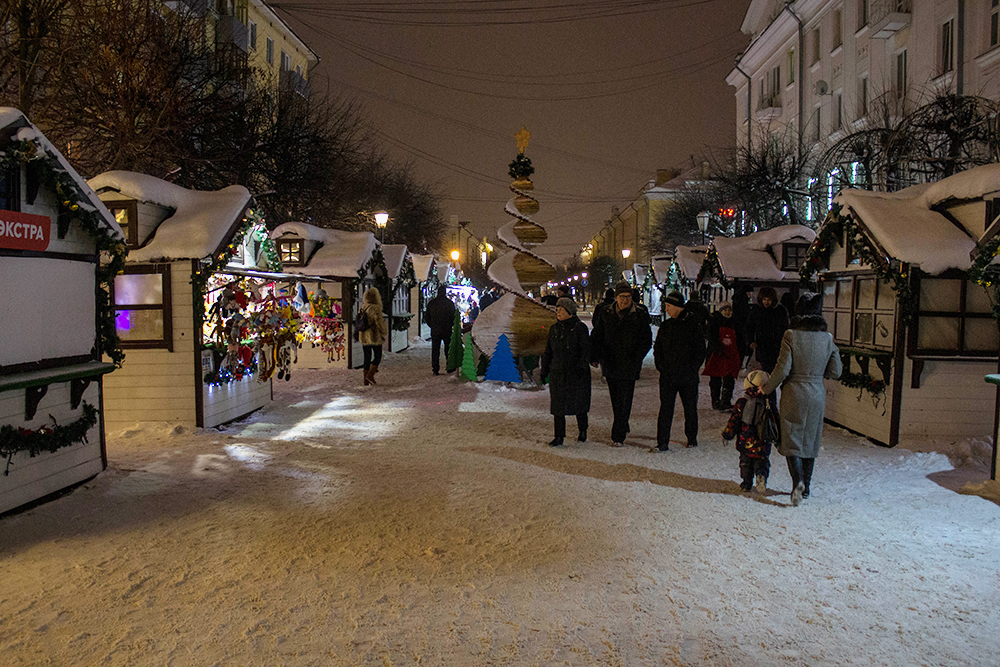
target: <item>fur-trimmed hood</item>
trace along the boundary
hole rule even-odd
[[[790,321],[790,328],[805,331],[828,331],[828,326],[826,320],[820,315],[806,315],[804,316],[794,316]]]

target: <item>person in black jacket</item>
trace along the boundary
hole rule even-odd
[[[758,304],[753,309],[747,324],[746,332],[748,345],[753,351],[763,370],[769,373],[773,372],[779,354],[783,336],[789,325],[789,319],[787,311],[778,301],[776,291],[771,287],[762,287],[758,292]]]
[[[598,319],[603,312],[607,310],[615,304],[615,293],[613,288],[608,288],[605,292],[603,300],[595,304],[592,319],[592,326],[596,326]]]
[[[615,286],[615,302],[594,318],[594,326],[591,338],[591,362],[595,367],[599,365],[607,382],[614,415],[611,437],[615,447],[623,447],[626,435],[629,431],[629,422],[636,381],[639,377],[642,363],[652,344],[651,320],[647,310],[633,304],[631,288],[627,282],[621,281]]]
[[[556,310],[557,322],[550,327],[546,349],[541,358],[541,378],[548,377],[550,393],[550,413],[554,416],[555,438],[548,444],[554,447],[563,445],[566,432],[566,415],[576,415],[578,430],[578,441],[585,442],[587,438],[588,420],[591,398],[591,374],[589,364],[590,347],[588,327],[576,316],[576,304],[571,298],[559,298]]]
[[[445,358],[447,359],[456,308],[453,302],[448,298],[446,286],[441,285],[438,290],[438,295],[427,303],[425,310],[425,321],[431,330],[432,348],[432,356],[431,360],[433,375],[439,375],[440,365],[440,351],[442,340],[444,344]],[[448,369],[449,372],[455,369]]]
[[[733,317],[735,321],[739,339],[741,364],[749,354],[746,338],[747,323],[751,312],[750,294],[752,293],[753,289],[751,285],[745,283],[741,283],[734,289],[733,300]]]
[[[657,445],[649,450],[654,453],[668,451],[676,398],[680,394],[685,420],[685,431],[688,447],[697,447],[698,423],[697,405],[700,367],[705,358],[705,338],[700,312],[695,308],[687,308],[682,294],[676,290],[667,295],[664,301],[664,309],[669,318],[660,325],[654,348],[654,361],[659,374],[660,406],[657,425]]]

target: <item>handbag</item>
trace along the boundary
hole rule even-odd
[[[774,410],[768,405],[764,410],[761,418],[758,435],[762,441],[769,442],[778,442],[780,439],[780,423]]]
[[[356,316],[354,324],[354,328],[355,332],[361,332],[365,331],[369,329],[369,322],[365,312],[363,308],[358,311]]]

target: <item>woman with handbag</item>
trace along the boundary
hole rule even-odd
[[[382,346],[387,336],[387,328],[383,315],[383,308],[380,294],[378,288],[372,287],[365,292],[359,313],[359,319],[362,314],[367,327],[359,332],[358,339],[363,348],[364,385],[376,385],[375,375],[378,371],[382,356]]]
[[[781,385],[782,389],[780,400],[780,432],[779,453],[786,457],[793,486],[790,503],[796,507],[810,492],[810,483],[821,440],[826,400],[824,378],[835,379],[840,377],[842,366],[838,350],[823,318],[821,296],[815,293],[804,293],[797,301],[791,327],[783,336],[780,350],[773,372],[761,391],[766,394],[773,392]]]

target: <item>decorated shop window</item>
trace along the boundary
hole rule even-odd
[[[149,266],[127,266],[122,274],[115,277],[113,287],[113,297],[116,314],[115,319],[115,329],[123,348],[165,348],[172,351],[171,309],[170,296],[170,265],[153,265]]]
[[[911,337],[910,355],[950,355],[996,357],[1000,342],[1000,331],[992,314],[992,308],[988,294],[983,287],[962,277],[921,277],[918,284],[918,316]]]
[[[891,350],[893,346],[893,334],[895,326],[895,293],[886,281],[873,274],[864,274],[825,279],[822,283],[824,315],[838,345]]]
[[[135,248],[139,246],[138,231],[138,222],[137,205],[135,201],[122,201],[120,202],[110,201],[105,203],[108,209],[114,216],[116,221],[126,235],[126,243],[129,248]]]
[[[278,244],[281,263],[287,266],[304,266],[302,240],[280,240]]]

